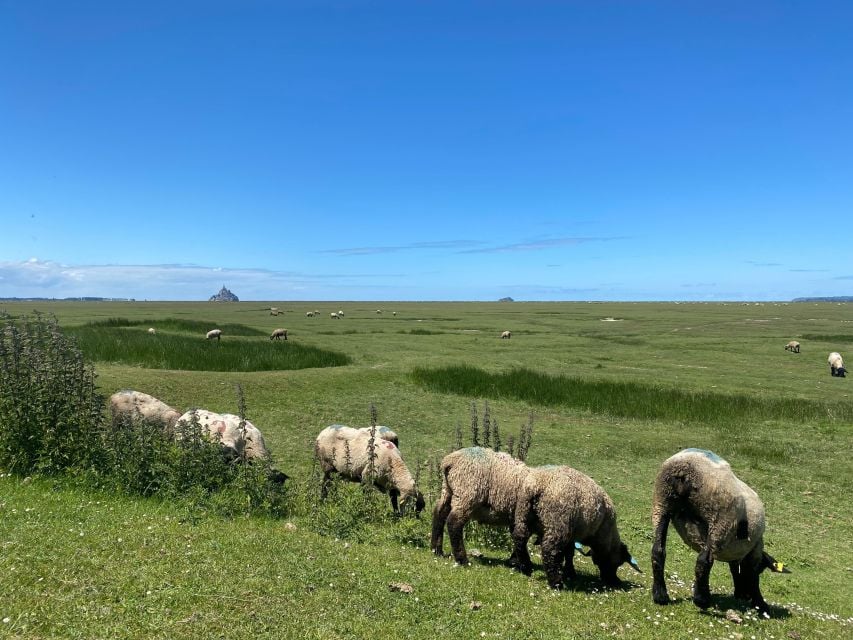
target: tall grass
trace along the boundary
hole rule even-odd
[[[155,369],[210,371],[258,371],[289,370],[320,367],[342,366],[350,363],[350,358],[344,354],[298,343],[292,340],[272,342],[266,339],[229,338],[227,332],[221,341],[208,341],[197,335],[190,336],[162,331],[152,335],[144,331],[129,329],[123,326],[93,325],[68,328],[68,333],[76,337],[82,351],[91,359],[100,362],[121,363]]]
[[[132,327],[153,327],[159,331],[188,332],[203,336],[210,330],[215,328],[222,329],[224,336],[258,336],[267,335],[264,331],[241,324],[233,323],[221,323],[210,320],[195,320],[175,318],[132,320],[118,316],[86,323],[85,327],[111,328]]]
[[[786,398],[770,399],[741,395],[682,390],[631,382],[592,380],[539,373],[523,367],[500,373],[491,373],[473,366],[461,365],[435,368],[415,368],[411,374],[414,381],[431,390],[473,397],[518,399],[535,405],[573,407],[600,414],[648,420],[664,420],[688,422],[721,422],[735,420],[767,420],[848,422],[853,419],[853,402],[826,403]]]

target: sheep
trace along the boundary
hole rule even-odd
[[[273,316],[277,316],[279,315],[283,312],[277,308],[271,306],[270,311],[270,315]]]
[[[376,312],[376,314],[382,314],[382,310],[381,309],[377,309]]]
[[[377,425],[375,428],[375,437],[390,442],[399,449],[399,440],[396,433],[388,427]],[[363,427],[358,429],[358,431],[369,433],[371,431],[371,427]]]
[[[270,340],[278,340],[282,338],[287,341],[287,329],[280,328],[273,330],[270,336]]]
[[[314,312],[312,311],[307,311],[305,315],[307,316],[305,317],[312,317],[314,316]]]
[[[215,338],[218,342],[221,338],[222,332],[220,329],[214,329],[207,332],[206,337],[207,340],[211,340]]]
[[[500,338],[503,339],[511,339],[511,331],[507,330],[501,333]]]
[[[829,354],[828,361],[830,368],[831,375],[834,377],[846,377],[846,370],[843,365],[843,359],[839,352],[833,352]]]
[[[324,474],[321,497],[326,498],[332,473],[336,473],[350,481],[361,482],[370,462],[368,453],[371,436],[369,429],[358,429],[336,424],[323,429],[316,438],[315,451]],[[401,515],[407,506],[414,503],[415,512],[419,514],[424,508],[425,502],[397,447],[391,442],[375,436],[373,442],[374,485],[382,491],[389,493],[392,510]]]
[[[531,533],[537,533],[541,540],[542,559],[549,586],[555,589],[562,588],[563,584],[576,577],[573,561],[574,550],[582,544],[589,546],[593,561],[598,567],[602,581],[608,586],[617,587],[622,584],[616,573],[618,567],[627,562],[636,571],[641,572],[637,563],[621,540],[617,527],[615,508],[608,494],[591,478],[569,466],[531,468],[518,493],[513,530],[514,554],[520,571],[526,575],[531,575],[532,566],[527,546]]]
[[[526,464],[505,453],[481,447],[471,447],[458,450],[445,456],[440,464],[443,478],[441,494],[433,509],[431,548],[436,555],[443,555],[443,545],[444,529],[446,525],[454,559],[460,566],[468,563],[463,537],[464,526],[472,519],[479,522],[497,525],[514,525],[517,494],[529,471]]]
[[[764,506],[755,491],[735,476],[728,462],[709,451],[689,448],[683,450],[664,461],[655,480],[652,520],[654,535],[652,550],[653,584],[652,593],[654,602],[662,605],[670,602],[664,577],[667,531],[671,520],[682,540],[699,554],[696,563],[693,602],[703,610],[710,606],[709,574],[715,560],[728,562],[733,579],[735,598],[750,599],[752,607],[767,613],[768,607],[760,592],[758,575],[767,568],[774,572],[788,572],[784,567],[763,550],[763,535],[765,527]]]
[[[790,341],[785,345],[784,349],[792,352],[793,353],[800,353],[800,343],[797,341]]]
[[[341,310],[339,310],[337,314],[339,318],[343,318],[344,316],[344,312]]]
[[[150,327],[149,329],[148,327],[147,333],[151,335],[155,335],[156,333],[156,329],[152,327]]]
[[[180,417],[180,413],[169,405],[152,396],[142,392],[126,389],[110,395],[109,404],[112,416],[113,424],[117,424],[123,421],[129,421],[137,417],[159,426],[168,431],[172,429]]]
[[[392,314],[395,318],[397,314],[397,312],[395,311],[393,311]]]
[[[330,313],[330,318],[333,319],[339,319],[339,315],[337,313],[333,312]]]

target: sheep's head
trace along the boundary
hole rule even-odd
[[[415,489],[414,491],[404,495],[400,503],[399,512],[401,515],[413,509],[417,517],[425,507],[425,501],[423,495],[419,490]]]
[[[620,543],[615,553],[611,552],[597,552],[593,549],[590,553],[594,563],[598,566],[602,581],[607,585],[613,587],[619,587],[622,583],[615,572],[622,564],[626,563],[639,573],[642,573],[637,562],[624,543]]]
[[[836,370],[836,376],[839,377],[846,377],[846,369],[842,366],[843,367],[838,367]]]
[[[290,477],[282,472],[276,469],[269,469],[269,478],[272,483],[279,486],[283,485],[285,481]]]

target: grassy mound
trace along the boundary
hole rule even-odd
[[[93,361],[127,364],[154,369],[209,371],[265,371],[342,366],[352,362],[347,355],[290,341],[269,341],[265,332],[241,325],[216,325],[211,322],[171,320],[152,322],[147,321],[124,324],[110,324],[114,321],[93,323],[68,329],[67,333],[77,338],[80,349]],[[214,327],[222,328],[224,338],[220,341],[207,341],[199,327]],[[159,331],[154,335],[150,335],[138,326],[154,326]],[[192,331],[193,335],[168,332],[171,330]]]
[[[853,419],[853,403],[834,403],[830,406],[820,402],[788,398],[770,399],[741,395],[699,392],[618,381],[593,380],[543,374],[524,368],[518,368],[502,373],[491,373],[477,367],[461,365],[436,368],[415,368],[411,375],[417,383],[431,390],[478,397],[515,399],[542,406],[566,406],[583,409],[596,413],[637,419],[716,423],[735,420],[846,421]]]

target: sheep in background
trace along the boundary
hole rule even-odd
[[[382,310],[381,309],[377,309],[376,312],[378,314],[382,314]]]
[[[270,336],[270,340],[278,340],[282,338],[287,341],[287,333],[288,335],[287,329],[281,328],[273,330]]]
[[[354,482],[361,482],[370,465],[369,450],[371,439],[369,430],[355,429],[341,425],[331,425],[320,432],[315,442],[315,451],[324,474],[321,496],[326,497],[332,473],[337,473],[341,477]],[[374,473],[373,484],[382,491],[389,494],[392,508],[395,513],[402,513],[408,505],[414,505],[415,513],[420,513],[425,505],[424,499],[400,454],[399,450],[394,444],[379,437],[373,437]]]
[[[846,377],[846,370],[843,365],[843,359],[839,352],[833,352],[829,354],[828,362],[830,366],[831,375],[834,377]]]
[[[277,308],[271,306],[270,311],[270,315],[273,316],[277,316],[279,315],[283,312]]]
[[[620,537],[617,526],[615,508],[608,494],[591,478],[568,466],[531,468],[518,493],[513,532],[515,547],[514,554],[521,572],[530,576],[532,566],[527,546],[531,533],[540,535],[542,559],[549,586],[556,589],[576,577],[573,560],[576,542],[589,546],[593,561],[598,567],[602,581],[609,586],[619,586],[621,582],[615,571],[625,562],[640,573],[639,567]]]
[[[344,316],[344,312],[341,310],[339,310],[337,315],[338,315],[339,318],[343,318]]]
[[[785,345],[784,349],[792,352],[793,353],[800,353],[800,343],[797,341],[790,341]]]
[[[110,395],[109,404],[112,416],[113,424],[140,418],[153,424],[161,426],[165,430],[171,430],[180,417],[180,413],[169,405],[150,395],[137,391],[126,389]]]
[[[511,331],[507,330],[501,333],[500,338],[503,339],[511,339]]]
[[[151,335],[155,335],[156,333],[156,329],[152,327],[150,327],[149,329],[148,327],[147,333]]]
[[[529,471],[527,465],[507,454],[480,447],[471,447],[458,450],[445,456],[441,463],[442,480],[442,491],[433,511],[431,548],[435,554],[442,555],[444,531],[446,525],[454,558],[459,565],[468,563],[463,537],[464,528],[469,520],[490,524],[513,526],[518,492]]]
[[[339,315],[337,313],[333,312],[330,313],[330,318],[333,319],[339,319]]]
[[[710,605],[709,575],[715,560],[728,562],[733,579],[735,598],[751,600],[751,605],[763,612],[769,611],[759,589],[759,575],[766,567],[775,572],[788,572],[784,567],[763,550],[763,535],[765,527],[764,506],[755,491],[735,476],[727,462],[709,451],[697,449],[685,449],[664,461],[655,481],[652,520],[654,531],[652,551],[653,581],[652,593],[655,604],[666,604],[670,601],[665,582],[666,537],[670,520],[684,542],[699,553],[696,564],[693,602],[703,610]]]
[[[312,317],[314,316],[314,312],[310,311],[307,311],[305,315],[307,316],[305,317]]]
[[[207,340],[211,340],[215,338],[218,342],[221,338],[222,332],[220,329],[214,329],[207,332],[206,337]]]

